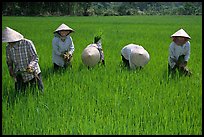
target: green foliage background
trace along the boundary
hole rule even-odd
[[[202,15],[202,2],[2,2],[2,15],[7,16],[117,16],[138,15]]]
[[[202,16],[143,16],[93,17],[10,17],[2,16],[2,30],[7,26],[12,28],[19,32],[34,43],[39,56],[39,63],[42,71],[42,75],[45,88],[44,95],[38,94],[32,94],[28,91],[27,95],[20,95],[14,96],[14,81],[10,78],[6,64],[6,56],[5,49],[6,43],[2,43],[2,133],[5,134],[102,134],[169,134],[173,135],[180,134],[202,134],[202,33]],[[188,66],[193,72],[193,77],[181,77],[167,78],[167,62],[169,45],[171,41],[170,36],[182,27],[191,37],[191,54]],[[71,35],[74,41],[75,49],[73,64],[73,68],[57,73],[52,73],[52,45],[53,31],[63,22],[75,30]],[[121,67],[121,56],[120,54],[122,47],[131,43],[142,45],[150,53],[150,61],[143,70],[139,70],[131,71]],[[81,58],[81,54],[83,50],[88,44],[92,43],[94,36],[99,32],[103,32],[102,43],[105,56],[106,66],[96,66],[89,71],[82,63]]]

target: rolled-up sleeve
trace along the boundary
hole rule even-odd
[[[186,44],[186,48],[185,46],[186,50],[185,48],[186,52],[185,50],[186,53],[184,59],[186,61],[188,61],[190,57],[190,44],[189,40]]]

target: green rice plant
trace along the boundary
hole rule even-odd
[[[7,26],[16,30],[22,34],[27,38],[32,40],[35,45],[39,58],[39,63],[41,68],[44,87],[44,94],[32,94],[28,89],[25,95],[21,94],[15,94],[14,89],[14,81],[10,78],[6,63],[6,54],[5,50],[6,44],[2,42],[2,134],[7,135],[68,135],[116,135],[121,135],[125,134],[130,135],[202,135],[202,29],[202,16],[116,16],[68,17],[8,17],[2,16],[2,29]],[[182,27],[191,37],[191,52],[188,66],[193,72],[192,77],[186,77],[177,75],[174,77],[167,77],[168,49],[171,41],[170,36],[172,34]],[[75,51],[73,55],[73,65],[71,69],[64,70],[57,72],[53,72],[52,55],[52,45],[53,31],[64,22],[76,31],[71,34],[75,47]],[[150,62],[141,70],[129,70],[122,66],[121,53],[121,49],[126,45],[132,43],[141,45],[150,53]],[[83,64],[81,58],[81,54],[84,48],[93,41],[93,36],[99,31],[103,32],[103,39],[102,43],[106,62],[106,67],[98,65],[91,69],[87,69]]]

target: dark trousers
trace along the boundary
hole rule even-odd
[[[26,88],[31,88],[32,91],[34,91],[37,85],[39,87],[37,88],[43,92],[44,87],[43,84],[41,76],[41,74],[40,72],[37,76],[37,77],[34,78],[27,82],[23,82],[23,79],[21,75],[19,73],[16,77],[16,81],[17,80],[15,83],[15,91],[20,92],[22,91],[25,92]]]
[[[178,70],[180,74],[184,74],[189,76],[193,73],[186,67],[179,67],[180,64],[184,63],[184,55],[180,55],[182,56],[179,56],[177,63],[172,69],[168,63],[168,74],[176,73],[176,70]]]
[[[129,68],[130,67],[129,62],[129,60],[125,59],[125,58],[121,53],[122,59],[122,60],[125,66]]]
[[[72,66],[71,62],[66,62],[68,63],[65,63],[63,67],[60,66],[54,63],[53,62],[54,68],[55,72],[56,71],[62,68],[66,68],[65,69],[68,67],[72,68]]]
[[[59,70],[61,67],[62,69],[62,67],[54,63],[53,66],[54,64],[54,70]]]

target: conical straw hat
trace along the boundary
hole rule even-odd
[[[140,48],[136,49],[133,49],[131,52],[130,57],[131,63],[132,61],[134,65],[135,64],[137,67],[146,65],[149,61],[150,57],[148,52],[144,49]]]
[[[179,30],[172,35],[171,36],[171,37],[178,36],[185,37],[191,39],[191,37],[182,29]]]
[[[24,38],[25,37],[18,32],[8,27],[6,27],[4,31],[2,33],[2,42],[15,42],[20,40]]]
[[[96,65],[100,60],[100,54],[97,48],[93,47],[88,47],[88,46],[83,50],[82,55],[83,56],[81,56],[83,64],[87,66],[92,67]]]
[[[69,31],[74,32],[74,30],[66,25],[65,24],[61,24],[54,32],[54,33],[61,30],[65,30]]]

